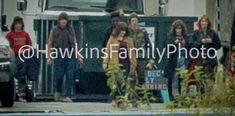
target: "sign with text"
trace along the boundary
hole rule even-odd
[[[153,90],[164,90],[168,89],[168,79],[163,77],[162,74],[163,76],[163,71],[161,70],[146,70],[145,73],[145,84],[148,89]]]
[[[170,100],[168,88],[168,79],[163,77],[163,75],[164,71],[162,70],[146,70],[145,73],[145,83],[146,87],[150,90],[159,90],[164,103],[166,103],[170,102]]]

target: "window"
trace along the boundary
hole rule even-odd
[[[143,0],[47,0],[46,3],[46,10],[65,11],[79,11],[96,12],[100,12],[104,11],[111,12],[119,8],[124,9],[125,12],[128,13],[134,12],[143,14],[144,13],[143,8]]]
[[[111,12],[115,10],[121,8],[122,10],[123,8],[125,12],[128,13],[134,12],[143,14],[144,13],[143,6],[143,0],[108,0],[106,6],[106,10],[107,12]]]
[[[92,11],[90,12],[95,11],[103,11],[105,7],[106,3],[107,0],[47,0],[46,3],[46,10],[65,11],[89,11],[87,12]]]

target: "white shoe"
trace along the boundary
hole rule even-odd
[[[65,100],[65,102],[72,103],[73,101],[71,98],[67,97],[63,100]]]
[[[60,93],[56,92],[54,96],[54,100],[55,102],[59,102],[60,100]]]

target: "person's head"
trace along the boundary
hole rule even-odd
[[[23,18],[22,18],[18,16],[16,16],[13,21],[12,25],[11,26],[11,31],[24,31],[24,25]]]
[[[120,36],[118,37],[125,37],[129,36],[129,31],[127,23],[123,22],[119,22],[116,27],[113,31],[112,36],[116,37]]]
[[[58,26],[62,27],[63,28],[67,27],[69,24],[69,16],[65,13],[64,12],[60,14],[58,18]]]
[[[205,29],[209,29],[209,31],[212,27],[211,26],[211,21],[209,19],[206,15],[203,15],[199,20],[197,25],[198,25],[199,30]]]
[[[138,25],[139,19],[137,14],[136,13],[132,13],[130,16],[129,20],[131,25],[132,26],[133,26],[137,27]]]
[[[184,22],[181,20],[177,20],[172,23],[171,32],[172,34],[178,36],[176,35],[181,36],[185,36],[187,32],[186,26]]]
[[[110,17],[111,19],[112,26],[116,26],[118,23],[119,21],[120,23],[120,14],[117,12],[113,12]]]

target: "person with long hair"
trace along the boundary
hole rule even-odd
[[[103,69],[107,69],[109,65],[110,61],[114,60],[120,62],[118,63],[122,65],[122,67],[120,67],[126,71],[124,73],[127,78],[130,72],[135,72],[136,68],[136,58],[134,52],[130,52],[131,48],[134,48],[133,40],[130,36],[129,30],[128,29],[128,25],[124,22],[119,22],[116,27],[113,31],[112,35],[110,37],[106,46],[106,53],[108,56],[104,58],[103,63]],[[125,54],[128,56],[120,56],[120,53],[123,53],[124,55],[124,52],[128,52]],[[119,52],[113,52],[110,50],[117,51]]]
[[[25,78],[26,64],[21,61],[19,55],[21,55],[23,53],[23,49],[20,49],[26,45],[32,46],[31,38],[30,38],[29,34],[25,31],[25,27],[24,22],[22,17],[16,16],[13,21],[11,25],[11,31],[8,33],[7,33],[6,37],[9,42],[11,49],[14,51],[15,55],[15,61],[17,69],[16,77],[17,83],[17,93],[19,97],[19,101],[26,102],[26,98],[25,100],[26,94],[26,90],[25,89],[27,85],[26,79]]]
[[[187,65],[187,51],[183,51],[179,52],[179,49],[176,50],[178,51],[173,54],[171,54],[168,60],[168,63],[165,69],[164,74],[168,79],[169,83],[169,87],[170,97],[173,98],[181,91],[180,81],[180,77],[176,75],[175,74],[176,68],[185,69],[186,69]],[[179,48],[179,46],[188,50],[189,47],[188,46],[189,37],[187,34],[187,29],[185,23],[181,20],[177,20],[172,23],[172,24],[170,32],[167,39],[168,43],[169,44],[173,44],[178,48]],[[174,51],[173,47],[172,49],[171,47],[170,50]]]
[[[21,47],[25,46],[23,45],[28,45],[32,46],[31,38],[30,38],[29,34],[25,31],[25,27],[24,23],[23,18],[22,18],[18,16],[16,16],[13,21],[11,25],[11,30],[6,36],[6,37],[10,44],[10,46],[16,54],[23,51],[19,51]]]
[[[74,90],[74,80],[75,62],[75,58],[78,58],[81,63],[83,62],[81,58],[80,57],[76,57],[75,49],[77,43],[76,38],[76,36],[74,28],[70,25],[69,20],[69,16],[65,13],[61,13],[58,18],[58,24],[51,31],[49,35],[48,44],[48,55],[47,64],[51,64],[53,58],[54,62],[54,81],[55,79],[54,86],[55,91],[54,100],[57,102],[73,102],[71,98],[72,97],[74,92],[71,90]],[[64,76],[66,77],[65,82],[65,94],[63,97],[62,92],[63,82]],[[56,56],[52,56],[52,48],[55,48],[57,51],[57,58]],[[71,55],[64,55],[62,54],[67,52],[65,51],[69,51],[69,53],[74,53]]]
[[[109,68],[111,62],[115,62],[121,65],[120,67],[123,72],[125,80],[128,80],[128,77],[132,78],[135,77],[136,65],[136,59],[135,52],[131,51],[134,47],[133,40],[130,36],[130,31],[129,33],[128,25],[124,22],[119,22],[113,32],[108,41],[105,52],[106,56],[104,56],[103,63],[103,69],[106,70]],[[118,94],[125,94],[126,98],[129,94],[130,93],[120,93],[116,92],[114,96],[112,97],[114,97]],[[118,81],[118,88],[121,88],[122,83],[119,83]],[[118,106],[119,108],[119,105]]]
[[[189,44],[191,48],[198,48],[196,49],[200,50],[200,54],[198,58],[191,58],[190,60],[189,67],[189,71],[191,75],[192,71],[195,67],[196,66],[201,66],[203,67],[203,71],[209,78],[210,79],[214,79],[214,73],[217,67],[218,63],[217,57],[213,58],[208,57],[208,55],[210,56],[214,56],[217,54],[213,51],[209,51],[209,54],[208,52],[209,49],[213,49],[217,50],[221,48],[221,43],[218,34],[212,29],[212,25],[210,20],[209,19],[206,15],[203,15],[199,20],[197,26],[198,24],[198,29],[194,31],[190,40]],[[191,80],[188,85],[195,84],[195,81],[193,75],[191,76]],[[202,46],[206,49],[203,51],[202,51],[199,49],[203,47]],[[197,53],[192,53],[193,56],[196,56]],[[206,53],[204,55],[203,57],[202,54],[203,56],[202,52]],[[207,58],[202,58],[205,57]],[[207,52],[208,54],[206,54]]]

